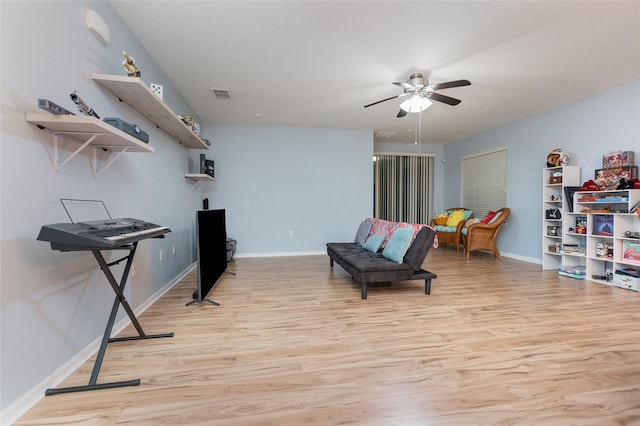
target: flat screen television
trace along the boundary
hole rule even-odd
[[[217,284],[227,268],[226,223],[226,214],[225,209],[218,209],[216,210],[205,210],[197,211],[196,220],[197,264],[197,287],[193,294],[193,300],[186,304],[207,302],[219,306],[219,303],[206,298],[207,296]]]

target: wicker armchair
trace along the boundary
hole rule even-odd
[[[469,260],[470,252],[477,250],[488,250],[493,252],[495,257],[502,261],[502,257],[495,241],[501,227],[511,213],[510,208],[505,207],[497,210],[502,213],[487,224],[481,223],[475,223],[471,225],[462,232],[462,241],[464,246],[467,259]]]
[[[472,212],[469,217],[465,220],[461,221],[453,232],[448,230],[444,230],[442,226],[438,225],[435,218],[431,220],[429,225],[435,229],[437,236],[438,240],[438,244],[446,248],[446,244],[453,244],[458,252],[462,243],[462,230],[466,221],[470,218],[474,218]],[[470,210],[463,207],[452,207],[445,210],[449,212],[459,210],[466,211]]]

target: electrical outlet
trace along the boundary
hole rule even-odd
[[[165,258],[164,250],[160,250],[159,256],[160,258],[160,262],[163,262]]]
[[[293,237],[293,230],[289,230],[288,235],[289,237]]]

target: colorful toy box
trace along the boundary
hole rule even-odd
[[[623,244],[623,254],[622,252],[623,261],[638,262],[636,263],[640,264],[640,242],[624,241]]]
[[[628,289],[636,291],[639,291],[640,287],[640,270],[633,268],[627,268],[614,271],[613,285],[617,287]]]
[[[603,167],[604,169],[608,168],[630,166],[634,165],[634,151],[615,151],[607,154],[603,155]]]

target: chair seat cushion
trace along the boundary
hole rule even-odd
[[[433,228],[438,232],[456,232],[457,228],[456,226],[445,226],[437,225]]]

